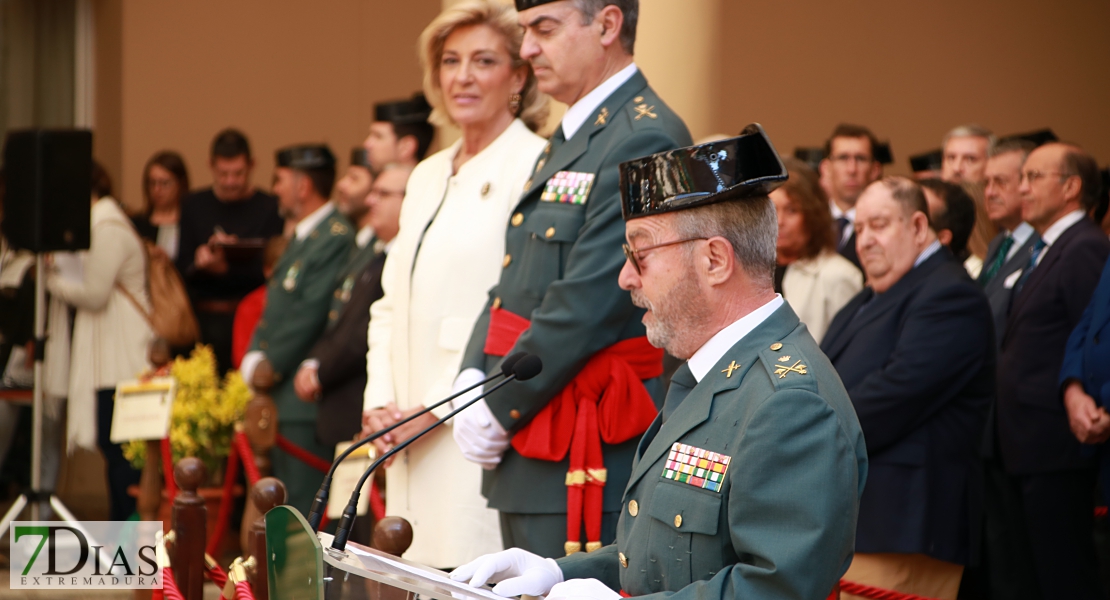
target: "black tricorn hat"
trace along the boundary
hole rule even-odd
[[[336,160],[328,146],[316,144],[307,144],[287,147],[276,151],[276,166],[302,170],[309,170],[326,168],[335,166]]]
[[[873,150],[873,156],[874,160],[882,165],[885,165],[893,163],[893,156],[891,146],[889,141],[884,142],[879,142]]]
[[[350,163],[351,166],[360,166],[372,171],[373,170],[369,160],[368,150],[362,146],[353,148],[351,152]]]
[[[793,154],[794,158],[802,161],[809,165],[814,171],[819,172],[820,168],[820,164],[825,158],[825,152],[823,148],[817,147],[796,147]]]
[[[541,5],[557,1],[558,0],[515,0],[516,11],[521,11]]]
[[[916,173],[928,171],[937,171],[941,170],[943,161],[943,151],[939,149],[911,156],[910,155],[909,160],[912,171]]]
[[[744,128],[738,137],[662,152],[620,164],[621,207],[625,220],[680,210],[725,201],[765,196],[787,180],[788,174],[776,150],[760,125],[752,124]]]
[[[1014,134],[1003,137],[998,140],[1000,142],[1016,140],[1025,140],[1039,146],[1044,144],[1058,141],[1058,138],[1052,130],[1047,128],[1040,130],[1019,134]]]
[[[408,125],[426,122],[433,110],[422,93],[415,93],[411,99],[390,101],[381,103],[375,105],[375,121],[389,122],[395,125]]]

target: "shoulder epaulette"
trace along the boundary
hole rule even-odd
[[[780,342],[775,342],[759,353],[762,362],[776,389],[793,388],[799,388],[817,391],[816,377],[809,370],[807,359],[802,355],[794,345]]]

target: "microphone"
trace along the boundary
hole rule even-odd
[[[318,531],[330,494],[330,489],[335,471],[339,464],[357,449],[371,442],[401,426],[457,398],[462,395],[502,377],[511,377],[518,362],[528,354],[522,352],[517,352],[505,358],[501,364],[501,371],[442,400],[413,414],[408,417],[351,444],[331,465],[313,501],[307,520],[314,531]]]
[[[513,380],[524,381],[537,376],[542,370],[542,362],[538,356],[528,354],[519,358],[513,366],[513,373],[487,391],[465,403],[431,425],[391,449],[372,463],[359,480],[339,522],[331,548],[340,551],[344,551],[357,514],[357,507],[362,489],[369,477],[379,465],[418,439],[459,413]]]

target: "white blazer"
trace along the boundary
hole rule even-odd
[[[783,296],[809,330],[815,340],[820,343],[832,319],[863,287],[863,275],[852,263],[834,251],[825,251],[813,258],[796,261],[787,267],[782,284]]]
[[[147,288],[146,257],[138,236],[129,220],[114,199],[105,196],[92,205],[90,250],[82,253],[84,273],[81,283],[52,274],[46,278],[47,289],[54,295],[77,309],[73,329],[70,365],[67,432],[71,450],[75,447],[96,448],[96,390],[115,388],[118,382],[135,378],[150,368],[148,353],[154,335],[145,317],[116,286],[121,285],[149,312],[150,306]]]
[[[470,333],[501,273],[507,223],[545,142],[517,119],[497,139],[452,174],[452,161],[460,147],[461,141],[419,163],[410,177],[400,216],[400,230],[383,268],[383,297],[372,305],[369,331],[368,380],[363,406],[373,409],[394,401],[400,409],[432,404],[450,394]],[[497,514],[480,494],[481,467],[464,459],[453,441],[449,427],[442,427],[412,445],[387,471],[387,513],[407,518],[414,526],[414,541],[405,558],[437,567],[454,567],[501,548]],[[434,412],[439,418],[451,411],[446,405]]]

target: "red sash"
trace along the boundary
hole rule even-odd
[[[585,520],[588,552],[600,548],[603,490],[607,476],[600,443],[617,444],[642,435],[656,418],[657,410],[641,380],[662,375],[663,350],[651,346],[645,336],[621,341],[594,354],[581,371],[522,429],[512,437],[512,446],[524,457],[559,462],[570,453],[570,464],[566,479],[568,490],[566,551],[568,555],[581,550],[580,531]],[[529,320],[500,308],[492,308],[484,352],[499,357],[508,354],[521,334],[531,325]]]

